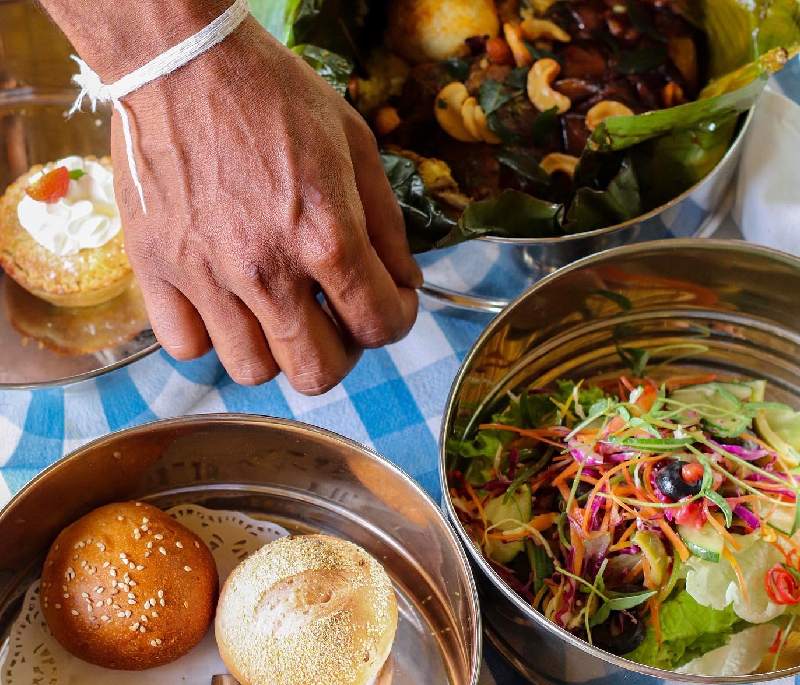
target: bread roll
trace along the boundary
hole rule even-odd
[[[394,0],[390,3],[388,41],[391,48],[410,61],[418,63],[464,56],[469,52],[465,40],[474,36],[497,36],[500,28],[498,15],[493,0]]]
[[[221,655],[231,673],[244,685],[308,685],[315,682],[330,685],[370,685],[391,676],[390,667],[381,672],[390,652],[397,625],[397,605],[392,583],[382,566],[361,548],[348,542],[322,534],[283,538],[267,545],[240,564],[226,580],[217,609],[216,636]]]
[[[43,614],[53,635],[66,650],[85,661],[112,669],[141,670],[165,664],[185,654],[203,638],[212,620],[218,585],[217,571],[210,551],[196,535],[159,509],[143,503],[128,502],[107,505],[94,510],[64,529],[55,540],[45,560],[40,591]]]

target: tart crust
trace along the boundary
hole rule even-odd
[[[22,199],[31,177],[42,169],[44,165],[36,165],[9,186],[0,201],[0,265],[11,278],[32,294],[56,306],[75,307],[93,306],[107,301],[123,293],[133,281],[133,273],[125,252],[123,233],[118,233],[112,240],[97,248],[85,248],[75,254],[63,256],[55,255],[38,243],[21,225],[17,216],[17,206]],[[101,158],[85,157],[89,160],[96,160],[111,170],[110,157]]]

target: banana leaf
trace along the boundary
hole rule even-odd
[[[800,2],[796,0],[678,0],[684,15],[706,34],[708,43],[707,70],[710,80],[695,102],[634,116],[608,118],[594,130],[576,171],[571,198],[558,205],[518,191],[505,191],[496,197],[471,203],[459,216],[431,195],[410,159],[384,153],[383,164],[405,216],[410,243],[415,251],[442,247],[486,234],[510,237],[537,238],[585,231],[629,220],[668,201],[702,179],[723,157],[737,132],[742,114],[753,106],[770,76],[800,51]],[[361,33],[380,35],[380,31],[363,31],[370,10],[385,4],[374,0],[251,0],[252,12],[272,34],[298,52],[341,93],[345,92],[349,69],[361,61]],[[510,143],[498,154],[499,160],[534,181],[545,182],[536,163],[526,163]],[[481,100],[494,96],[493,105],[502,106],[502,93],[485,90]]]

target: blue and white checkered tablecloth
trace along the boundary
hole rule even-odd
[[[0,391],[0,506],[46,466],[78,446],[108,432],[162,418],[209,412],[247,412],[292,418],[330,429],[370,446],[414,476],[438,502],[441,496],[437,472],[438,456],[437,441],[445,401],[453,379],[463,357],[488,321],[488,316],[422,306],[415,328],[405,340],[381,350],[368,351],[342,384],[321,397],[308,398],[293,391],[284,377],[257,388],[238,387],[228,378],[213,351],[198,361],[177,363],[162,351],[100,378],[71,387],[29,391]],[[492,648],[485,644],[485,665],[480,685],[522,685],[522,681]],[[438,267],[468,285],[476,285],[475,278],[486,279],[492,265],[484,264],[479,274],[472,264],[440,254],[427,257],[425,261],[442,260]],[[774,83],[776,89],[800,105],[800,60],[795,60]],[[719,231],[726,237],[736,236],[737,230],[729,220]],[[773,685],[800,685],[800,677],[774,681]]]

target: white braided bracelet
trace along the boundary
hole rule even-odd
[[[80,86],[81,90],[68,114],[70,116],[80,109],[84,98],[89,97],[93,113],[98,102],[111,102],[114,108],[120,115],[128,162],[133,183],[138,192],[143,212],[147,213],[143,189],[137,170],[128,115],[121,99],[144,85],[178,69],[223,40],[234,31],[249,13],[248,0],[235,0],[234,4],[204,28],[124,77],[111,84],[103,84],[98,75],[82,59],[75,55],[70,56],[79,65],[79,73],[73,76],[73,82]]]

